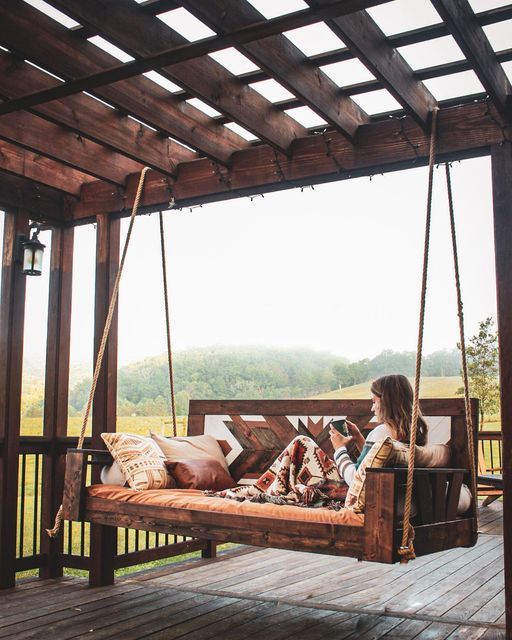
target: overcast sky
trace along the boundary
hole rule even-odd
[[[284,347],[303,347],[332,352],[353,360],[375,355],[384,349],[415,350],[426,200],[427,168],[416,169],[301,189],[288,190],[252,199],[243,198],[165,214],[174,348],[179,350],[197,346],[249,344]],[[453,178],[467,335],[475,333],[479,321],[496,313],[489,158],[480,158],[453,165]],[[120,364],[165,352],[165,338],[157,214],[137,218],[120,294],[119,346]],[[425,338],[425,353],[456,346],[458,331],[444,173],[444,166],[436,171],[431,265]],[[91,361],[92,347],[95,228],[91,225],[76,228],[71,358],[74,363]],[[26,356],[32,360],[43,357],[45,339],[50,233],[41,233],[41,239],[48,244],[43,278],[27,278]],[[369,11],[387,35],[440,21],[428,0],[397,0]],[[463,57],[451,37],[400,50],[414,69]],[[437,99],[482,90],[472,71],[427,83]],[[312,27],[289,34],[292,40],[308,54],[343,46]],[[208,35],[181,8],[163,17],[192,40]],[[307,6],[299,0],[250,0],[268,17]],[[361,64],[325,68],[340,85],[371,77]],[[496,50],[512,46],[511,21],[485,29]],[[370,114],[394,107],[388,94],[378,92],[356,97]],[[214,56],[226,66],[248,65],[239,55],[220,52]],[[502,0],[470,0],[475,12],[509,3]],[[283,89],[269,84],[257,87],[271,99],[281,98]],[[308,125],[317,125],[309,112],[294,114]],[[505,63],[505,71],[512,77],[512,63]],[[41,0],[30,0],[31,4],[42,8]],[[123,238],[128,224],[123,220]]]

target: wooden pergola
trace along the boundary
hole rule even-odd
[[[144,213],[426,165],[433,108],[439,107],[437,160],[448,161],[491,155],[492,167],[504,462],[505,573],[508,638],[512,638],[512,318],[512,87],[501,63],[512,60],[512,49],[494,51],[483,27],[512,19],[512,4],[475,14],[468,0],[430,0],[440,17],[439,23],[387,36],[366,10],[390,0],[307,0],[308,8],[267,20],[246,0],[49,0],[49,4],[73,20],[68,26],[24,1],[0,0],[0,207],[5,210],[0,343],[0,588],[14,585],[16,570],[39,568],[42,576],[60,576],[63,566],[86,566],[62,553],[62,541],[41,537],[40,550],[28,558],[16,557],[19,458],[23,452],[43,454],[41,528],[48,527],[60,500],[63,478],[63,453],[75,440],[66,435],[74,226],[97,223],[95,311],[95,350],[99,344],[119,258],[120,218],[129,214],[141,169],[149,166],[141,209]],[[25,285],[17,254],[17,235],[27,235],[30,221],[37,221],[52,229],[52,244],[43,437],[20,438],[20,421]],[[92,447],[100,447],[100,431],[116,430],[117,337],[115,320],[94,402]],[[463,60],[413,70],[398,49],[407,45],[435,40],[451,34],[464,54]],[[308,57],[283,34],[289,30],[323,21],[340,39],[339,49]],[[473,70],[485,91],[438,102],[423,81]],[[214,32],[212,36],[192,43],[157,16],[182,6]],[[322,69],[326,64],[359,59],[375,78],[341,88]],[[369,116],[358,104],[356,96],[384,89],[401,105],[397,111]],[[207,54],[234,47],[252,61],[258,69],[236,76]],[[252,85],[271,78],[287,89],[293,97],[274,103],[266,98]],[[307,106],[326,124],[308,129],[291,115],[291,108]],[[123,63],[88,40],[99,35],[132,57]],[[196,97],[219,114],[209,115],[188,101]],[[91,549],[102,543],[91,528]],[[159,83],[143,74],[157,70]],[[173,92],[163,86],[167,80],[177,85]],[[241,126],[248,135],[238,133],[231,123]]]

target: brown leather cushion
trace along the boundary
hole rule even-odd
[[[218,491],[237,486],[235,482],[228,472],[217,460],[212,458],[208,459],[204,459],[173,461],[166,460],[165,464],[169,473],[175,480],[178,488],[185,489],[194,489]]]

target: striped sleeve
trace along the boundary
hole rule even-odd
[[[340,476],[346,483],[346,484],[350,485],[354,476],[356,468],[349,455],[347,451],[346,447],[339,447],[334,453],[334,460],[339,472]]]

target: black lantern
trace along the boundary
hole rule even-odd
[[[34,275],[38,276],[42,274],[42,269],[43,255],[45,247],[38,239],[41,228],[39,224],[34,222],[29,226],[34,230],[31,239],[23,238],[21,241],[21,245],[23,249],[23,275]]]

